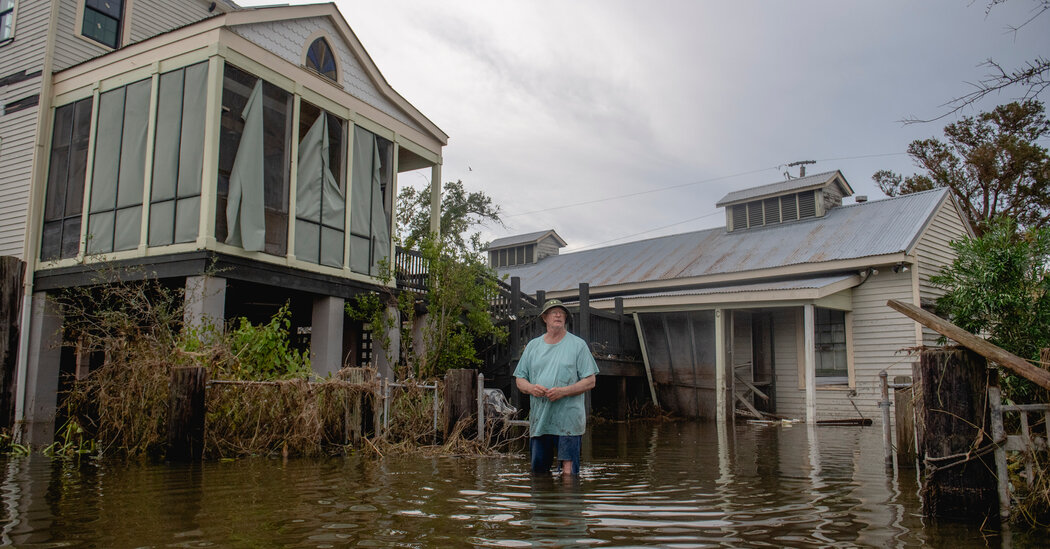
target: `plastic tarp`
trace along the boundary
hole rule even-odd
[[[371,274],[375,273],[378,262],[388,257],[390,246],[390,238],[389,219],[386,214],[381,184],[382,159],[375,135],[361,127],[355,127],[353,178],[351,194],[351,269],[356,272]]]
[[[390,244],[390,220],[386,214],[384,200],[381,185],[381,178],[382,160],[377,143],[374,147],[374,160],[372,176],[372,217],[374,250],[371,274],[377,274],[379,262],[389,257]]]
[[[341,268],[343,260],[343,228],[345,224],[345,195],[331,169],[329,162],[330,146],[328,130],[327,113],[322,112],[299,144],[297,176],[296,209],[297,222],[296,254],[298,258]]]
[[[265,243],[264,175],[263,125],[263,105],[262,80],[258,80],[241,115],[245,122],[230,178],[227,211],[228,236],[225,242],[230,245],[239,246],[248,251],[263,251]]]

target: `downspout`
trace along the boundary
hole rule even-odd
[[[39,250],[41,220],[44,188],[44,175],[47,171],[47,161],[46,146],[50,141],[54,57],[55,49],[55,40],[58,24],[59,3],[51,2],[43,66],[41,70],[41,81],[38,106],[37,129],[33,151],[34,156],[31,173],[23,250],[23,259],[26,263],[23,288],[23,296],[16,373],[15,422],[14,435],[17,442],[22,440],[24,423],[29,337],[29,331],[32,314],[33,281]]]

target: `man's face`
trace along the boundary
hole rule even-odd
[[[567,320],[567,315],[564,310],[559,307],[555,307],[547,311],[544,315],[544,321],[548,328],[554,327],[557,328],[564,328]]]

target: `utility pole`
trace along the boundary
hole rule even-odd
[[[817,162],[814,160],[806,160],[802,161],[796,161],[788,164],[789,169],[791,167],[800,166],[800,173],[799,178],[805,177],[805,169],[806,171],[805,165],[810,164],[814,164]]]

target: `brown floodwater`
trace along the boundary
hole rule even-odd
[[[1044,545],[1045,537],[1017,532],[1005,536],[976,524],[932,523],[922,518],[915,470],[889,471],[884,467],[881,428],[736,425],[721,429],[712,423],[670,422],[593,425],[584,442],[584,463],[579,481],[564,481],[559,477],[532,478],[526,453],[503,457],[352,457],[321,460],[248,459],[190,465],[102,463],[62,464],[38,455],[0,460],[1,544],[19,547],[635,547],[1031,547]]]

